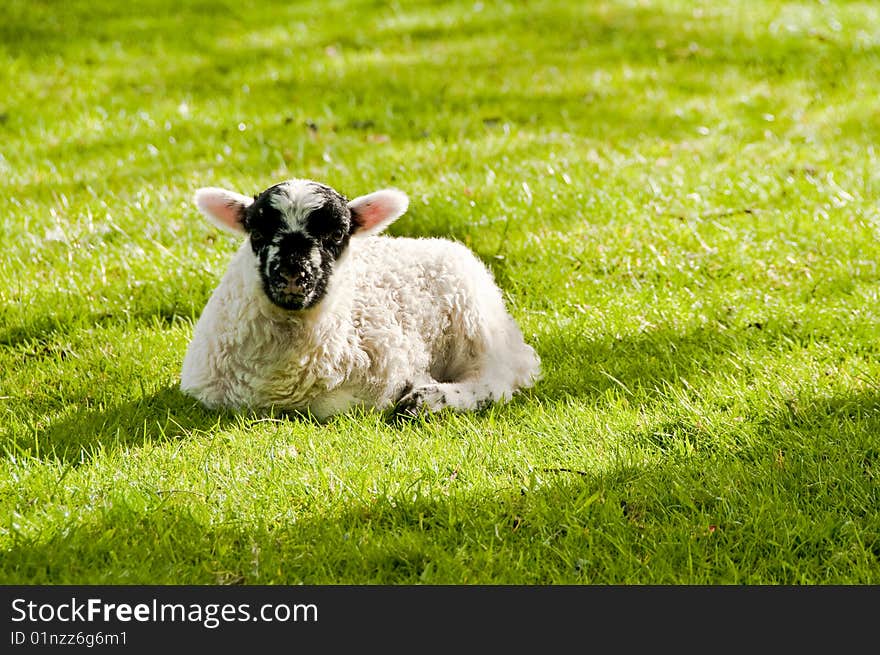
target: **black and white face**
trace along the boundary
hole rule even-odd
[[[405,212],[409,200],[404,193],[391,189],[381,190],[350,201],[329,186],[309,180],[292,179],[270,187],[252,198],[234,192],[212,187],[197,190],[195,204],[211,222],[227,231],[248,235],[264,293],[273,304],[287,310],[301,310],[314,307],[325,297],[332,276],[351,239],[376,234]]]
[[[291,181],[272,186],[256,196],[254,201],[245,211],[243,225],[250,238],[250,244],[258,262],[258,268],[265,295],[276,305],[284,309],[295,310],[310,308],[323,299],[336,263],[348,245],[352,230],[351,214],[346,199],[330,187],[312,181]]]

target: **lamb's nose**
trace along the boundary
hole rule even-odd
[[[282,276],[285,282],[284,291],[289,294],[303,295],[305,289],[304,284],[304,277],[298,273],[291,273],[289,274],[283,274]]]

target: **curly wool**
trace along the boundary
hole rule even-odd
[[[403,416],[442,409],[469,410],[509,399],[519,389],[532,385],[540,375],[540,361],[507,311],[490,272],[465,246],[445,239],[418,239],[375,236],[406,211],[409,201],[403,192],[386,188],[349,201],[328,186],[310,180],[294,179],[273,185],[253,198],[215,187],[200,188],[195,197],[196,206],[214,225],[246,237],[197,322],[183,365],[180,388],[210,407],[305,409],[321,419],[357,406],[383,409],[392,405]]]
[[[372,236],[352,241],[346,257],[337,264],[326,299],[313,309],[293,313],[274,306],[262,293],[249,243],[243,243],[200,317],[183,364],[181,388],[211,407],[270,407],[306,410],[321,419],[358,405],[383,409],[395,403],[406,389],[430,383],[474,379],[488,387],[490,401],[508,400],[516,389],[532,385],[539,375],[539,360],[534,350],[524,342],[519,328],[506,311],[500,292],[487,268],[465,247],[449,240]]]

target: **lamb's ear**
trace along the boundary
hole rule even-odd
[[[246,208],[253,203],[253,199],[249,197],[230,191],[214,187],[198,189],[194,197],[194,202],[203,215],[212,223],[223,230],[237,234],[244,233],[243,222]]]
[[[385,189],[352,199],[348,204],[352,218],[352,234],[363,236],[379,233],[405,212],[409,201],[407,195],[401,191],[392,189]]]

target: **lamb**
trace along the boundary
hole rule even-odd
[[[273,185],[252,198],[213,186],[196,191],[195,206],[216,226],[245,237],[197,322],[181,368],[181,390],[209,408],[273,408],[306,412],[321,421],[357,406],[391,411],[395,416],[412,417],[450,408],[457,411],[478,410],[510,399],[518,390],[532,386],[540,377],[540,359],[506,309],[502,295],[485,265],[464,245],[447,239],[394,237],[377,235],[406,211],[409,197],[397,189],[385,189],[349,200],[329,186],[307,179],[293,179]]]

